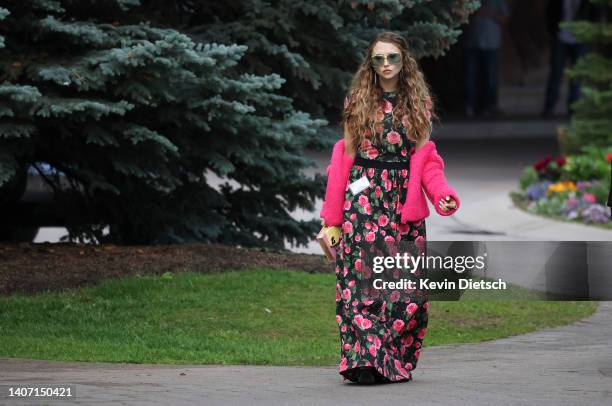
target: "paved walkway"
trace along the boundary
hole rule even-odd
[[[320,367],[214,366],[181,366],[101,363],[69,363],[0,358],[0,385],[15,384],[76,384],[77,399],[61,404],[118,404],[141,405],[290,404],[371,405],[388,403],[430,405],[612,405],[612,302],[601,302],[598,311],[589,318],[570,325],[482,343],[425,347],[412,382],[363,387],[343,382],[335,366]],[[0,398],[0,404],[41,404],[41,402],[19,402]]]

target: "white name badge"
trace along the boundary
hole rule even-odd
[[[365,175],[356,181],[352,182],[349,186],[350,189],[354,196],[365,189],[370,186],[370,183],[367,177]]]

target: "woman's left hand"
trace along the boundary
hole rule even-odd
[[[444,212],[446,212],[457,207],[456,202],[450,195],[446,195],[445,199],[440,199],[439,204],[440,209]]]

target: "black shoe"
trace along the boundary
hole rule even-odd
[[[376,382],[379,383],[385,384],[386,383],[391,383],[392,381],[381,374],[380,373],[376,373]]]
[[[360,384],[364,384],[368,385],[373,384],[376,382],[376,378],[374,374],[373,368],[363,368],[360,372],[358,378],[358,383]]]

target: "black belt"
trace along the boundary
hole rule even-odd
[[[409,169],[409,163],[407,159],[400,161],[384,161],[372,159],[367,159],[357,155],[354,160],[354,165],[357,165],[365,167],[369,167],[387,169]]]

